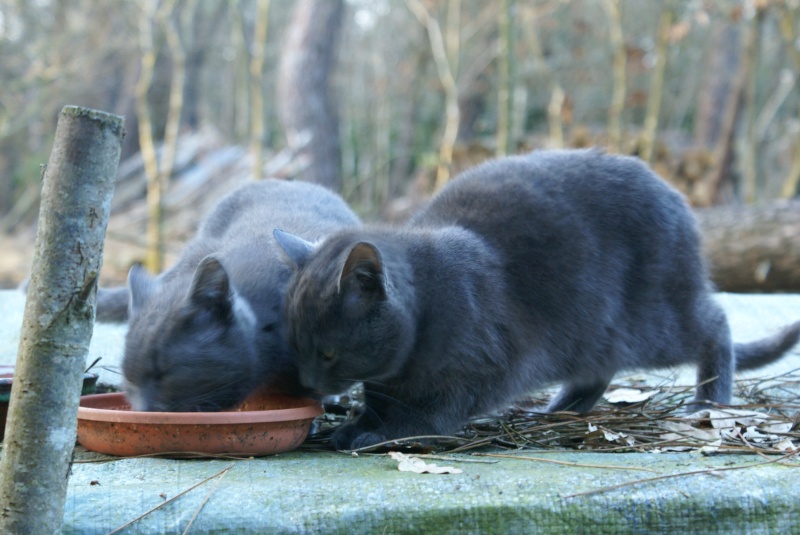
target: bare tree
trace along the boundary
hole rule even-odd
[[[257,180],[262,178],[264,159],[264,139],[265,127],[263,93],[263,72],[266,53],[268,20],[270,0],[258,0],[256,20],[249,72],[250,76],[250,94],[251,106],[250,115],[251,119],[250,138],[250,144],[253,157],[253,178]]]
[[[175,27],[172,16],[177,0],[167,0],[159,6],[157,2],[151,2],[143,9],[140,21],[140,44],[142,51],[142,63],[140,77],[136,87],[137,115],[139,126],[139,140],[147,177],[147,186],[148,218],[147,229],[148,245],[146,259],[146,265],[151,272],[160,272],[163,266],[163,213],[162,198],[173,169],[182,106],[185,74],[185,55],[178,31]],[[161,28],[165,33],[173,64],[168,111],[161,157],[159,162],[155,146],[153,127],[148,98],[148,93],[151,87],[158,50],[154,35],[154,27]]]
[[[330,82],[338,48],[338,39],[343,18],[344,0],[300,0],[296,4],[293,20],[281,56],[278,75],[277,102],[280,119],[287,136],[289,147],[308,161],[299,178],[324,185],[339,192],[342,186],[341,167],[341,149],[338,113]]]
[[[97,278],[101,268],[103,246],[123,134],[122,117],[77,107],[65,107],[60,115],[53,148],[44,179],[41,212],[30,283],[28,290],[0,470],[0,533],[59,533],[63,518],[69,468],[76,438],[77,413],[86,359],[93,328]]]
[[[656,61],[651,79],[640,149],[640,155],[643,160],[651,162],[653,158],[655,138],[661,108],[664,82],[664,77],[670,29],[672,24],[673,14],[670,7],[666,7],[662,10],[655,53]]]
[[[449,180],[450,168],[453,158],[453,151],[458,133],[459,120],[458,91],[455,76],[448,57],[444,38],[439,24],[420,0],[406,0],[408,7],[426,29],[428,34],[432,52],[440,82],[444,88],[445,98],[445,126],[439,151],[439,160],[436,177],[436,189],[440,188]]]
[[[498,42],[499,77],[498,84],[498,116],[496,137],[497,143],[496,152],[497,156],[505,156],[510,152],[511,146],[510,134],[511,130],[511,116],[513,96],[512,91],[512,72],[514,59],[513,38],[513,25],[512,18],[513,0],[504,0],[502,9],[499,10],[498,27],[500,38]]]
[[[621,116],[625,102],[626,88],[626,51],[622,28],[620,12],[620,0],[605,0],[603,4],[608,17],[609,29],[609,35],[613,51],[613,62],[612,66],[613,76],[613,86],[612,97],[608,115],[608,131],[610,148],[617,153],[620,149],[621,133]]]

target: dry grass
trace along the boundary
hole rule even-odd
[[[601,403],[589,414],[564,412],[549,414],[535,409],[546,405],[546,398],[526,398],[499,415],[474,419],[462,432],[452,436],[411,437],[357,450],[359,452],[404,449],[453,453],[502,448],[539,452],[574,451],[609,452],[651,452],[699,450],[704,453],[787,454],[800,446],[800,419],[797,415],[800,403],[800,369],[780,376],[736,381],[735,387],[736,404],[688,415],[685,406],[691,399],[695,388],[670,385],[649,388],[653,393],[652,398],[640,403]],[[318,432],[310,437],[304,448],[325,447],[330,431],[345,417],[327,414]],[[350,407],[338,406],[335,411],[340,414]]]

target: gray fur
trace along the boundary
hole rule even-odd
[[[339,428],[331,440],[337,449],[351,449],[405,436],[452,433],[472,415],[483,413],[545,384],[560,383],[563,387],[548,409],[590,411],[618,370],[696,363],[698,372],[697,403],[729,403],[736,359],[742,368],[765,364],[782,356],[800,337],[800,321],[767,340],[736,346],[736,358],[725,314],[713,299],[694,220],[682,197],[635,158],[604,155],[597,151],[544,151],[488,162],[451,181],[418,215],[402,228],[371,227],[337,232],[324,241],[294,275],[287,291],[285,315],[290,346],[296,351],[302,385],[325,395],[340,392],[358,380],[365,383],[366,407],[364,414]]]
[[[222,199],[203,221],[195,238],[189,242],[174,267],[157,277],[150,276],[141,266],[134,266],[129,273],[129,329],[126,339],[123,367],[125,390],[135,409],[157,411],[219,410],[233,406],[258,386],[266,385],[274,390],[295,394],[304,392],[298,384],[296,369],[288,353],[281,327],[281,312],[284,293],[291,271],[272,235],[273,228],[280,227],[309,240],[318,240],[335,230],[358,225],[359,220],[339,197],[322,187],[302,182],[263,180],[240,188]]]

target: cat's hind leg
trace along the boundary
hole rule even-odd
[[[729,334],[720,333],[715,337],[711,339],[701,346],[701,355],[698,361],[697,380],[698,385],[694,401],[687,409],[694,411],[708,406],[712,403],[725,404],[730,403],[735,365],[734,364],[732,343]],[[726,327],[725,332],[729,332]]]
[[[693,355],[692,361],[697,363],[697,388],[694,401],[686,409],[692,411],[707,407],[711,404],[729,404],[731,399],[733,378],[735,371],[735,363],[730,329],[724,312],[715,303],[709,302],[702,307],[694,322],[695,329],[687,330],[683,343],[684,350]]]
[[[565,411],[565,410],[583,413],[589,412],[605,392],[611,380],[611,377],[597,377],[580,381],[571,381],[564,384],[559,392],[551,401],[547,407],[547,412]]]

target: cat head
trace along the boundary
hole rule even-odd
[[[153,278],[141,266],[134,266],[129,273],[128,284],[130,292],[129,323],[123,362],[124,387],[134,410],[161,411],[208,411],[229,408],[240,402],[252,389],[259,374],[254,335],[255,318],[247,303],[237,296],[221,263],[211,255],[200,262],[194,273],[188,293],[183,286],[163,277]]]
[[[318,246],[281,231],[275,231],[275,238],[296,268],[287,290],[284,311],[288,343],[296,358],[302,385],[320,394],[340,393],[356,382],[379,382],[395,375],[405,362],[414,338],[413,303],[413,286],[408,263],[400,250],[388,244],[379,244],[353,231],[346,231],[333,236]]]

